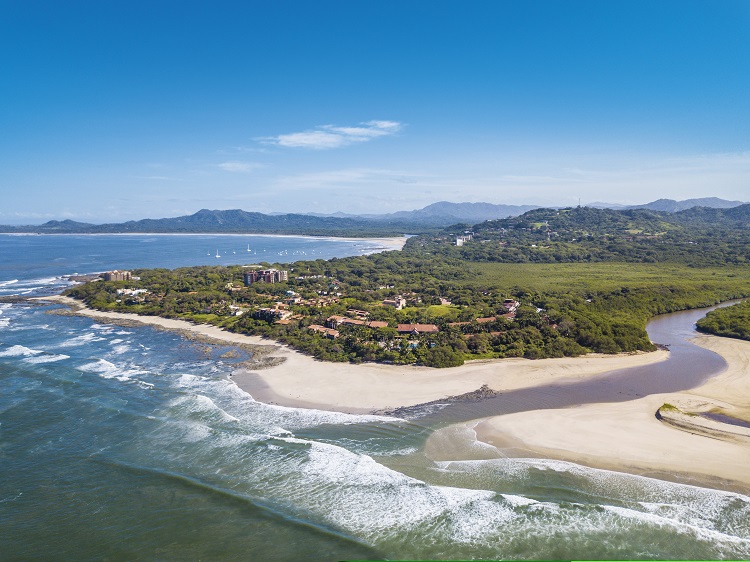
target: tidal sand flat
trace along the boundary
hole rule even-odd
[[[728,364],[727,369],[697,388],[677,393],[657,394],[626,402],[589,404],[563,409],[545,409],[504,415],[462,424],[465,439],[474,431],[477,441],[495,446],[500,454],[518,457],[541,457],[572,462],[587,466],[667,479],[747,493],[750,489],[750,472],[747,467],[750,456],[750,432],[746,427],[707,420],[700,415],[707,412],[717,412],[737,420],[750,421],[750,342],[711,336],[699,336],[693,340],[696,344],[720,354]],[[657,415],[657,411],[667,403],[666,412],[677,412],[682,423],[679,427]],[[493,456],[486,448],[483,454]]]

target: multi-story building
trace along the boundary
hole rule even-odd
[[[288,271],[284,270],[268,269],[266,270],[257,270],[245,272],[243,275],[245,285],[248,286],[254,283],[261,282],[269,283],[284,282],[288,280]]]
[[[115,270],[113,271],[109,271],[102,274],[103,281],[124,281],[132,279],[132,275],[130,271],[123,271]]]

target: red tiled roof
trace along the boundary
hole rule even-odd
[[[401,333],[410,333],[415,331],[418,333],[437,333],[439,330],[437,326],[433,324],[398,324],[397,330]]]
[[[323,326],[317,325],[309,325],[308,329],[322,333],[327,336],[331,336],[331,337],[335,338],[339,337],[339,332],[336,330],[327,328]]]

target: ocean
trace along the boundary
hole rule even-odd
[[[146,326],[123,327],[59,313],[63,306],[7,301],[0,304],[0,554],[1,560],[146,560],[529,559],[673,559],[750,558],[750,498],[743,495],[585,467],[553,460],[502,458],[476,461],[432,462],[421,451],[428,435],[451,420],[437,413],[405,419],[288,408],[255,401],[228,379],[238,358],[228,346],[211,346]],[[288,237],[198,235],[0,236],[0,296],[55,294],[71,284],[65,276],[106,270],[342,257],[383,250],[372,242]]]

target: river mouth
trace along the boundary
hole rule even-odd
[[[736,300],[709,307],[660,315],[650,321],[646,329],[651,340],[656,344],[668,347],[670,354],[668,360],[649,365],[606,372],[584,380],[546,385],[504,392],[496,396],[479,401],[467,401],[447,402],[441,406],[430,405],[423,408],[415,407],[410,410],[410,419],[422,425],[436,429],[457,423],[488,417],[541,409],[557,409],[592,403],[623,402],[655,394],[684,391],[698,386],[728,367],[722,356],[694,344],[690,340],[696,336],[695,323],[710,311],[740,302]]]

